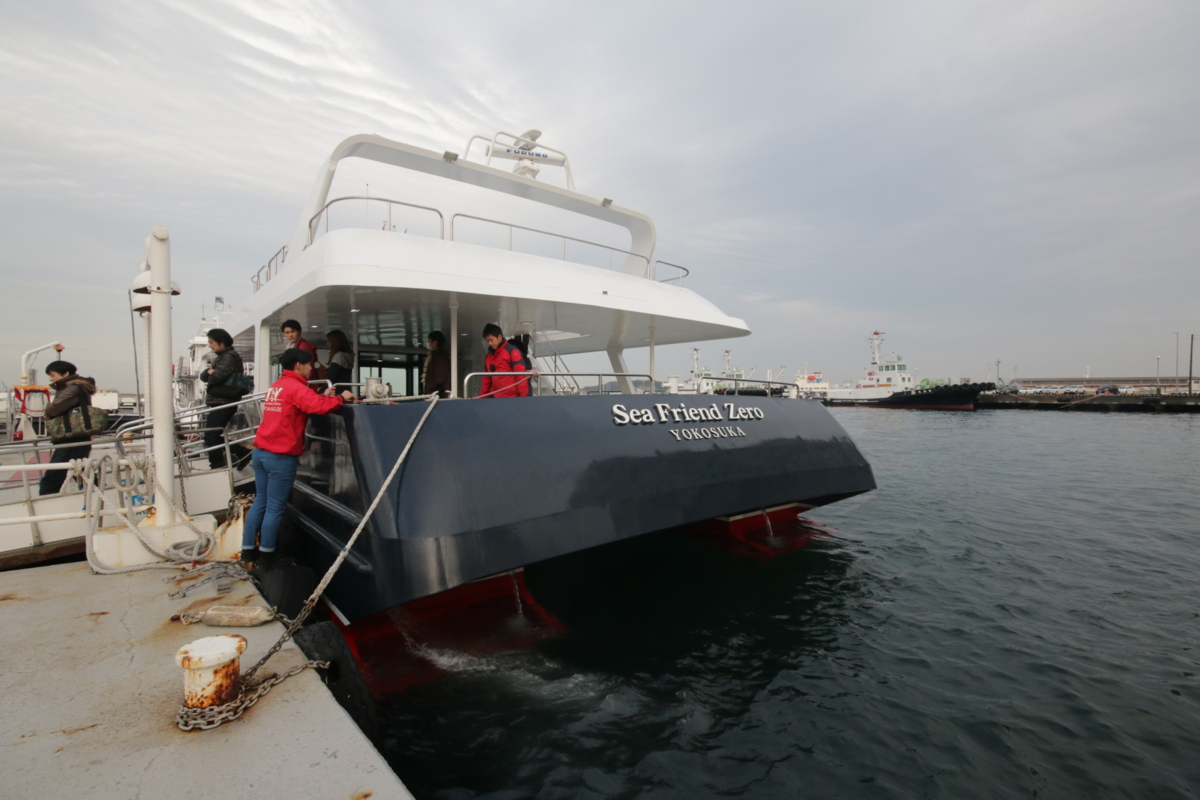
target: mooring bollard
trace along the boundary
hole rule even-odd
[[[236,634],[222,634],[199,639],[186,645],[177,652],[175,658],[177,665],[184,669],[184,705],[189,708],[206,708],[231,702],[238,697],[241,686],[240,655],[247,647],[247,638]]]

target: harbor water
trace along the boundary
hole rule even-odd
[[[1024,411],[936,412],[838,408],[834,413],[873,465],[880,489],[809,515],[828,529],[805,546],[766,562],[723,550],[679,531],[656,533],[529,570],[529,589],[566,624],[567,633],[532,646],[475,657],[444,650],[422,653],[442,670],[439,677],[389,698],[384,705],[384,755],[417,798],[666,798],[681,797],[828,798],[1192,798],[1200,794],[1200,661],[1196,644],[1200,626],[1200,421],[1193,416],[1077,415]]]

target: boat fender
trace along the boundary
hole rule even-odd
[[[276,620],[276,615],[270,608],[262,606],[231,606],[215,605],[198,615],[185,613],[173,616],[171,620],[178,620],[186,624],[192,624],[200,622],[212,627],[254,627]]]
[[[258,579],[261,593],[270,606],[289,619],[295,618],[317,585],[317,580],[312,570],[301,566],[281,564],[264,572]]]
[[[316,670],[333,696],[364,733],[371,739],[377,737],[379,724],[377,710],[363,674],[346,641],[334,623],[326,621],[310,625],[297,631],[294,637],[296,643],[310,660],[328,662],[329,668]]]

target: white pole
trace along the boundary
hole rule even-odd
[[[458,310],[459,306],[456,293],[452,292],[450,296],[450,356],[451,382],[450,397],[457,398],[458,380]]]
[[[652,323],[649,328],[649,362],[650,384],[647,390],[651,393],[655,393],[655,381],[656,371],[655,348],[656,325]]]
[[[174,523],[174,469],[175,441],[173,404],[172,399],[171,328],[171,292],[169,232],[164,226],[156,226],[146,240],[147,261],[151,272],[151,335],[152,383],[149,388],[152,399],[153,419],[153,448],[156,480],[161,488],[155,490],[166,492],[171,502],[156,502],[156,525],[168,525]]]

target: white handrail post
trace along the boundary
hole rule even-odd
[[[456,293],[452,292],[450,296],[450,357],[451,383],[450,394],[452,398],[458,396],[458,313],[459,305]]]
[[[151,274],[151,357],[153,361],[150,390],[153,401],[153,448],[157,491],[166,493],[165,502],[156,502],[156,517],[160,526],[174,523],[174,472],[175,438],[172,390],[171,327],[171,306],[172,286],[170,274],[170,255],[169,232],[164,226],[156,226],[146,240],[146,252]]]

